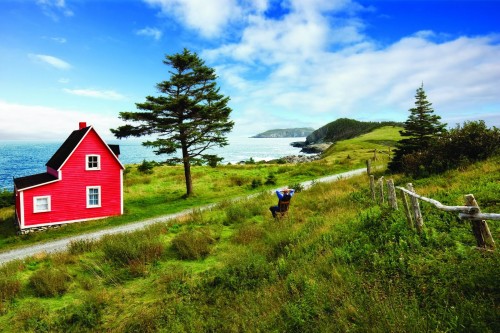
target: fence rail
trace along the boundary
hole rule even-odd
[[[409,226],[416,228],[419,233],[422,229],[424,224],[422,215],[419,204],[419,200],[429,203],[441,210],[448,212],[454,212],[459,213],[458,217],[463,220],[471,220],[472,229],[479,248],[494,249],[494,241],[488,226],[485,220],[500,220],[500,214],[492,213],[482,213],[473,195],[469,194],[464,196],[465,202],[465,206],[447,206],[434,199],[422,196],[416,193],[411,183],[407,183],[406,188],[399,186],[395,187],[392,179],[387,180],[388,196],[388,205],[398,211],[396,189],[400,190],[403,205]],[[373,201],[377,201],[377,192],[379,192],[378,200],[380,204],[385,204],[384,177],[380,177],[376,183],[373,175],[370,175],[370,187]],[[375,189],[378,183],[379,190]]]

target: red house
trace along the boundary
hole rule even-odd
[[[35,228],[102,218],[123,214],[123,173],[124,167],[119,160],[119,146],[106,144],[92,126],[88,126],[84,123],[80,123],[78,130],[73,131],[67,139],[46,164],[47,170],[43,173],[14,179],[14,188],[16,199],[16,216],[21,232]]]

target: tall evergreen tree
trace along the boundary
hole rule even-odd
[[[235,123],[228,119],[232,110],[228,105],[229,98],[222,95],[215,81],[217,77],[214,69],[206,66],[203,60],[199,58],[197,54],[184,49],[182,53],[167,55],[162,63],[171,67],[169,80],[158,83],[156,87],[163,95],[157,97],[147,96],[145,102],[135,104],[139,112],[120,112],[120,117],[123,121],[136,123],[137,125],[127,124],[111,130],[117,138],[135,137],[155,135],[158,137],[153,141],[145,141],[142,145],[154,148],[157,155],[164,154],[173,154],[180,150],[182,154],[182,159],[174,158],[167,159],[168,162],[182,162],[184,167],[186,188],[186,196],[193,195],[193,187],[191,175],[191,163],[205,161],[211,162],[217,159],[215,155],[202,154],[208,149],[214,147],[222,147],[228,144],[225,135],[231,131]]]
[[[427,99],[423,84],[416,90],[415,101],[415,107],[409,109],[410,114],[404,125],[404,130],[400,131],[401,136],[408,137],[399,141],[396,147],[395,154],[388,167],[392,172],[397,172],[404,171],[402,163],[403,156],[409,154],[419,151],[425,150],[432,143],[432,139],[440,135],[445,131],[446,124],[440,122],[441,117],[435,114],[431,104]]]

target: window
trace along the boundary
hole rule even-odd
[[[100,207],[101,205],[101,190],[100,186],[95,186],[97,187],[87,187],[87,208],[91,208]]]
[[[86,170],[100,170],[100,155],[87,155],[86,158]]]
[[[50,212],[51,210],[51,200],[50,196],[39,196],[33,198],[34,204],[34,213],[45,212]]]

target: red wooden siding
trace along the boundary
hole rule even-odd
[[[24,190],[24,224],[21,228],[93,219],[122,214],[122,167],[108,147],[92,128],[65,162],[60,169],[61,179],[52,183]],[[87,186],[100,186],[101,206],[97,208],[87,208]],[[33,200],[37,196],[51,196],[51,212],[34,213]],[[100,170],[86,170],[86,155],[100,155]],[[56,170],[47,170],[52,173]]]

